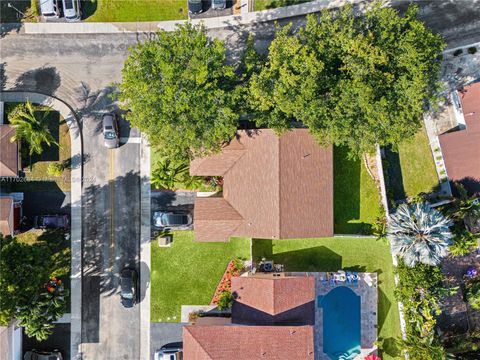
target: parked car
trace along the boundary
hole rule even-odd
[[[226,7],[226,0],[212,0],[212,9],[216,10],[225,9]]]
[[[69,219],[67,215],[40,215],[38,216],[34,216],[33,223],[34,228],[41,229],[65,229],[69,228]]]
[[[51,19],[55,19],[59,18],[60,14],[59,3],[58,5],[58,0],[39,0],[40,6],[40,10],[42,17],[46,19],[46,20]]]
[[[27,351],[24,355],[24,360],[64,360],[60,351],[56,349],[50,352],[48,351],[41,351],[33,349],[29,351]]]
[[[104,143],[107,148],[117,148],[119,145],[119,139],[118,122],[115,113],[107,113],[102,116],[103,131],[104,139]]]
[[[203,4],[202,0],[188,0],[188,11],[193,14],[198,14],[202,12],[203,10]]]
[[[136,270],[129,268],[125,268],[121,271],[120,278],[120,293],[121,301],[122,305],[126,308],[131,308],[137,303],[138,291],[138,279]]]
[[[156,350],[154,359],[157,360],[182,360],[183,358],[183,343],[181,342],[176,342],[178,343],[173,343],[167,344],[163,346],[158,350]]]
[[[80,4],[79,0],[63,0],[63,10],[65,18],[67,22],[72,22],[79,21],[81,17],[80,8]]]
[[[158,211],[153,213],[153,220],[154,226],[158,228],[173,227],[184,226],[188,226],[192,224],[192,219],[191,215],[187,213],[167,212]]]

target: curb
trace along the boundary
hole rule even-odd
[[[26,34],[40,34],[44,33],[55,34],[76,34],[99,33],[109,34],[114,33],[157,32],[158,30],[173,31],[178,24],[184,24],[188,22],[194,24],[198,24],[202,23],[207,29],[232,28],[251,24],[278,20],[318,12],[324,9],[338,8],[347,4],[363,4],[364,0],[316,0],[310,2],[278,8],[260,11],[243,13],[238,15],[189,20],[178,20],[151,22],[123,22],[100,23],[96,22],[68,23],[24,23],[24,29]]]
[[[145,360],[150,360],[150,279],[151,257],[150,227],[151,207],[150,165],[150,147],[145,137],[142,135],[140,147],[140,166],[141,188],[140,200],[141,202],[140,210],[141,214],[140,235],[140,277],[141,287],[140,292],[144,295],[143,300],[140,304],[140,359]]]
[[[71,328],[70,350],[72,359],[77,359],[80,352],[81,340],[81,327],[82,271],[81,258],[82,260],[82,208],[81,203],[83,168],[82,160],[83,148],[83,144],[82,133],[77,120],[76,115],[72,108],[62,101],[51,96],[30,92],[16,92],[4,91],[0,93],[0,101],[9,102],[25,102],[28,98],[31,102],[49,106],[59,112],[64,118],[69,128],[71,143],[71,158],[77,161],[72,163],[71,176],[71,229],[70,233],[71,239],[71,312],[70,316]]]

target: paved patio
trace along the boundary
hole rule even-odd
[[[340,282],[333,286],[322,280],[327,278],[327,272],[296,272],[288,274],[294,276],[314,276],[316,280],[316,296],[328,294],[333,288],[341,286],[346,286],[353,290],[361,298],[361,354],[356,357],[355,360],[362,360],[369,354],[376,353],[377,349],[375,343],[377,339],[377,329],[378,283],[377,273],[358,273],[358,285],[355,286]],[[317,305],[315,317],[315,360],[331,360],[323,351],[323,309]]]

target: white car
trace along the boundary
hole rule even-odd
[[[60,14],[60,12],[58,4],[58,0],[39,0],[40,6],[40,10],[42,17],[46,20],[59,18]]]
[[[72,22],[79,21],[81,17],[80,14],[80,4],[79,0],[63,0],[63,10],[65,18],[67,22]]]
[[[183,345],[182,341],[177,343],[173,343],[167,344],[161,347],[161,349],[157,350],[155,353],[154,359],[157,360],[183,360]]]

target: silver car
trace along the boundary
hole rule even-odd
[[[216,10],[225,9],[226,7],[226,0],[212,0],[212,9]]]
[[[179,227],[184,227],[192,225],[192,218],[190,214],[186,213],[165,212],[161,211],[156,211],[153,215],[153,223],[154,227],[162,229],[162,228]]]
[[[108,113],[103,115],[102,120],[103,127],[104,143],[106,147],[110,149],[119,147],[119,139],[118,122],[115,113]]]
[[[80,14],[80,4],[79,0],[63,0],[63,10],[65,18],[67,22],[72,22],[79,21],[81,17]]]

